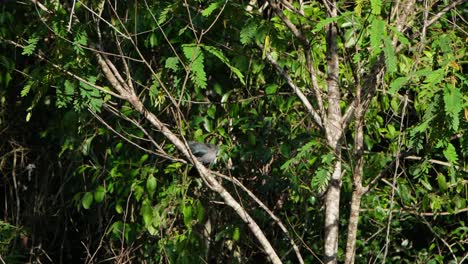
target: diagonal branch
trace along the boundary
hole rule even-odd
[[[319,127],[323,128],[323,124],[322,119],[320,115],[314,108],[310,102],[307,98],[302,92],[295,84],[287,72],[283,70],[283,69],[274,59],[269,52],[267,52],[266,57],[268,61],[272,64],[280,75],[286,80],[288,84],[293,90],[302,102],[306,108],[312,116],[315,122]]]
[[[318,113],[323,121],[326,117],[325,110],[322,97],[322,93],[319,87],[317,77],[317,73],[314,67],[311,56],[311,48],[309,42],[300,29],[297,28],[292,21],[288,19],[275,1],[269,0],[269,3],[274,11],[287,27],[288,27],[295,37],[299,39],[304,49],[304,53],[306,61],[308,71],[310,75],[313,90],[317,101],[318,107]]]
[[[237,178],[233,177],[229,177],[225,175],[218,173],[214,173],[218,176],[230,182],[244,190],[262,209],[269,214],[271,219],[273,219],[283,232],[289,240],[292,247],[295,252],[298,259],[299,263],[303,264],[305,262],[304,261],[301,255],[298,247],[294,241],[291,235],[283,223],[259,198],[240,182]]]
[[[454,1],[445,7],[427,21],[428,22],[424,25],[428,27],[437,21],[439,19],[447,12],[451,9],[458,5],[459,5],[467,1],[468,0],[458,0]]]
[[[147,110],[134,91],[129,90],[128,87],[124,87],[125,84],[120,83],[111,68],[115,69],[112,63],[99,53],[95,53],[99,65],[104,75],[114,88],[116,90],[133,106],[133,108],[143,116],[171,142],[187,159],[191,161],[197,169],[201,177],[209,188],[219,194],[227,205],[231,207],[248,226],[251,231],[260,243],[268,258],[272,263],[277,264],[282,263],[278,256],[263,232],[255,221],[248,213],[221,184],[214,176],[211,171],[206,168],[202,163],[195,159],[192,153],[185,142],[180,139],[165,125],[157,118],[155,114]]]

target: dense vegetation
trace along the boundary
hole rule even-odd
[[[273,1],[67,1],[0,1],[0,184],[1,190],[0,249],[1,263],[267,263],[461,263],[468,260],[468,152],[467,7],[462,0]],[[208,168],[196,160],[188,148],[189,139],[221,146],[217,162]]]

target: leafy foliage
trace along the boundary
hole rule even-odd
[[[340,35],[338,39],[340,103],[343,113],[354,104],[357,87],[377,88],[375,92],[363,91],[369,103],[364,118],[364,184],[375,183],[362,199],[355,263],[378,261],[414,263],[460,261],[466,251],[466,228],[468,137],[468,90],[465,35],[452,24],[465,9],[444,13],[442,18],[426,28],[425,40],[417,32],[422,32],[424,4],[416,1],[411,28],[400,31],[391,15],[395,7],[389,1],[373,0],[350,3],[338,2],[339,16],[329,18],[322,3],[315,1],[283,7],[283,19],[267,7],[248,9],[246,4],[221,0],[212,2],[123,1],[114,10],[107,1],[101,7],[91,0],[77,3],[72,17],[70,7],[53,1],[42,1],[46,11],[31,3],[23,5],[4,4],[0,20],[0,44],[5,51],[0,56],[0,119],[2,136],[0,156],[1,183],[6,189],[4,222],[0,223],[0,249],[13,264],[35,259],[39,262],[80,259],[97,262],[112,258],[125,262],[186,263],[201,260],[208,262],[249,263],[264,262],[264,255],[248,228],[233,211],[221,204],[191,166],[181,161],[183,155],[125,101],[107,94],[111,86],[98,66],[93,50],[99,47],[122,75],[120,82],[134,87],[136,97],[170,129],[181,137],[221,145],[219,161],[212,169],[236,177],[281,219],[294,239],[300,233],[300,249],[307,264],[317,262],[311,251],[323,258],[323,195],[327,190],[336,159],[322,132],[282,75],[286,73],[312,103],[313,107],[318,107],[303,43],[282,20],[287,19],[300,30],[310,46],[311,66],[317,72],[319,93],[326,93],[328,64],[326,28],[336,23]],[[224,179],[223,184],[253,216],[286,264],[296,262],[289,243],[267,214],[244,192]],[[356,159],[354,123],[352,118],[340,144],[343,173],[340,230],[347,228]],[[380,56],[385,57],[385,69],[376,87],[368,87],[364,81]],[[29,238],[28,250],[21,250],[20,236]],[[340,235],[339,248],[346,248],[346,235]],[[267,53],[278,63],[278,68],[267,61]],[[386,261],[382,255],[383,245],[389,249]],[[90,10],[101,16],[98,24]],[[46,254],[32,250],[40,245]],[[81,241],[92,255],[84,254]],[[338,260],[343,261],[344,252],[339,251]]]
[[[195,87],[203,89],[207,87],[207,81],[206,74],[204,68],[204,57],[203,53],[201,49],[195,45],[183,45],[182,48],[185,56],[190,62],[190,68],[192,72],[191,78],[194,83]]]

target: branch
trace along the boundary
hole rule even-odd
[[[54,63],[50,61],[44,56],[38,53],[34,53],[32,54],[41,60],[42,60],[50,64],[51,66],[75,79],[96,89],[106,94],[108,94],[117,98],[124,99],[121,95],[108,90],[103,87],[96,85],[69,71],[64,69],[63,67]],[[8,44],[14,45],[16,47],[25,48],[25,46],[11,40],[0,38],[0,41],[2,41]]]
[[[438,160],[433,159],[429,159],[426,161],[429,161],[431,163],[440,165],[448,167],[453,167],[457,169],[458,170],[465,171],[463,172],[468,172],[468,169],[462,168],[456,165],[451,164],[451,163]],[[424,158],[417,156],[407,156],[409,157],[405,157],[405,159],[414,160],[421,160]]]
[[[311,56],[310,45],[307,39],[301,31],[284,15],[282,10],[280,9],[275,1],[269,0],[269,3],[274,11],[280,18],[283,22],[290,30],[296,38],[300,40],[304,49],[304,53],[307,65],[307,69],[309,72],[312,83],[312,87],[317,100],[318,108],[318,112],[322,120],[325,120],[326,116],[321,92],[318,83],[317,78],[317,74],[313,65]]]
[[[283,232],[289,240],[292,247],[295,252],[298,259],[299,263],[303,264],[304,262],[298,247],[294,241],[291,235],[287,229],[281,221],[266,205],[236,178],[231,176],[231,177],[215,172],[216,175],[230,182],[231,182],[245,191],[263,210],[270,215],[271,219],[273,219]]]
[[[274,59],[269,52],[267,52],[266,57],[269,62],[274,66],[279,74],[286,80],[288,84],[293,90],[302,102],[306,108],[312,116],[315,122],[319,127],[323,128],[323,124],[322,119],[305,95],[302,92],[295,84],[287,72],[283,70],[283,69]]]
[[[37,0],[31,0],[31,2],[32,2],[36,5],[42,10],[50,14],[52,13],[51,11],[46,8],[48,7],[46,7],[41,3]]]
[[[466,212],[468,212],[468,206],[467,208],[463,208],[455,211],[453,212],[418,212],[417,210],[413,210],[397,209],[392,210],[392,213],[402,214],[408,214],[422,216],[449,216],[458,214]],[[378,209],[370,208],[364,208],[359,210],[362,212],[385,211],[383,212],[389,211],[389,209],[385,209],[383,208],[376,210]]]
[[[99,65],[105,77],[120,94],[124,98],[133,106],[133,108],[143,116],[169,140],[197,169],[201,177],[207,186],[212,190],[218,193],[223,199],[226,204],[231,207],[248,226],[261,245],[267,256],[272,263],[277,264],[282,263],[278,256],[263,232],[255,221],[248,213],[221,184],[207,168],[193,156],[193,154],[188,147],[187,143],[178,138],[172,131],[157,118],[155,114],[147,110],[134,91],[127,88],[130,88],[124,84],[120,83],[114,73],[115,66],[100,53],[95,53]]]
[[[393,161],[383,168],[378,175],[374,177],[368,185],[364,187],[363,194],[363,195],[370,191],[377,183],[379,181],[394,167],[398,159],[404,158],[412,154],[412,151],[406,151],[408,152],[400,153],[393,159]]]
[[[430,19],[427,22],[426,26],[428,27],[437,21],[443,15],[451,9],[458,5],[463,3],[467,1],[468,0],[457,0],[448,5],[436,14]]]

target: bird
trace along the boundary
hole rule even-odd
[[[197,160],[201,162],[205,165],[212,165],[216,163],[216,159],[219,153],[219,147],[213,144],[202,143],[193,141],[189,141],[188,143],[189,147],[193,154],[197,159]]]

